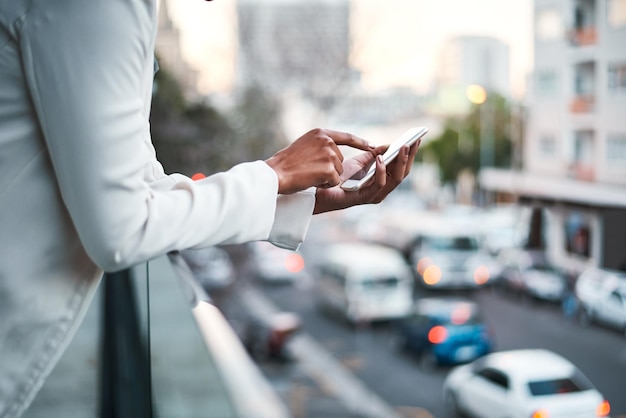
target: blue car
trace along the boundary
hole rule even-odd
[[[402,348],[416,355],[421,364],[425,366],[454,365],[471,361],[493,350],[494,342],[490,329],[483,319],[479,306],[474,302],[468,299],[452,298],[433,298],[418,299],[412,314],[398,322],[398,339]]]

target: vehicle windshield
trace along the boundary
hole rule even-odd
[[[362,287],[367,290],[382,289],[386,289],[395,288],[398,284],[399,280],[395,277],[383,277],[377,278],[367,279],[362,281]]]
[[[458,237],[424,237],[424,247],[430,249],[440,251],[474,251],[478,249],[478,243],[475,238],[466,236],[462,236]]]
[[[448,325],[474,325],[482,323],[483,319],[480,311],[467,304],[460,304],[455,306],[441,306],[437,309],[419,309],[415,317],[426,317],[435,322]]]
[[[531,381],[528,383],[528,387],[532,396],[540,396],[564,394],[591,390],[593,387],[589,381],[581,374],[577,374],[573,376],[564,378],[543,380]]]

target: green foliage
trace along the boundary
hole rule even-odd
[[[440,169],[443,183],[455,183],[459,173],[467,169],[477,175],[481,167],[481,159],[486,156],[494,162],[489,166],[504,167],[510,167],[511,163],[512,144],[510,133],[510,109],[506,99],[498,95],[490,95],[489,99],[481,105],[473,105],[466,117],[458,118],[450,118],[445,121],[442,133],[437,137],[422,146],[418,154],[421,161],[429,161],[437,163]],[[481,158],[481,137],[492,139],[493,147],[484,149]],[[482,161],[483,166],[489,161]],[[483,140],[486,145],[490,142]]]
[[[225,116],[216,109],[204,103],[187,103],[178,84],[166,69],[162,67],[156,75],[150,120],[152,140],[159,160],[167,173],[178,172],[189,175],[199,172],[209,174],[226,170],[240,162],[267,158],[277,150],[276,139],[282,139],[279,123],[279,107],[259,89],[251,89],[243,95],[241,102],[232,115]]]
[[[234,110],[231,120],[241,142],[237,156],[240,161],[245,161],[268,158],[280,148],[286,144],[280,121],[281,113],[281,107],[279,101],[259,86],[250,86],[243,92],[238,105]]]

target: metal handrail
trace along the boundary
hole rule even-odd
[[[288,418],[290,415],[285,405],[250,357],[239,338],[219,309],[213,304],[210,297],[201,285],[196,281],[190,267],[179,252],[171,252],[168,256],[191,307],[192,313],[201,333],[204,342],[211,356],[229,394],[238,418]]]

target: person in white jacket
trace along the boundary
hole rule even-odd
[[[346,192],[337,186],[345,176],[373,161],[385,148],[372,148],[366,141],[346,133],[315,128],[267,160],[241,164],[197,182],[179,174],[165,175],[151,143],[149,125],[157,10],[156,0],[0,0],[0,418],[21,416],[68,343],[79,324],[104,271],[117,271],[172,251],[265,239],[285,248],[296,249],[303,240],[312,214],[368,203],[380,202],[409,172],[417,147],[405,147],[397,160],[386,168],[378,157],[375,180],[359,192]],[[359,157],[345,161],[337,145],[346,145],[365,150]]]

